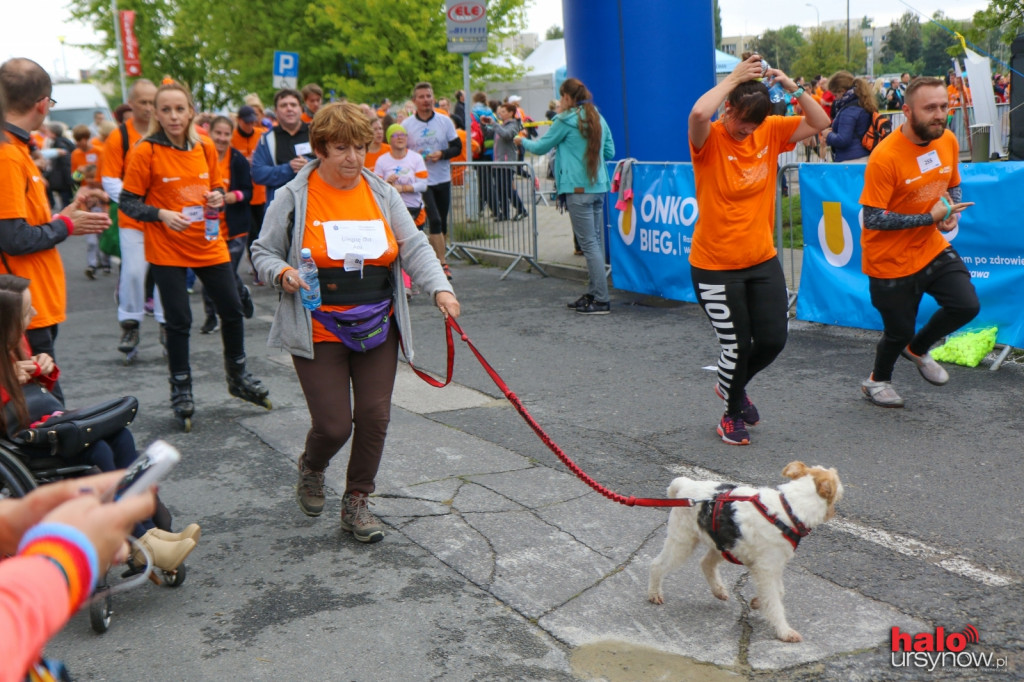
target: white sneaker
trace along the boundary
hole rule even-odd
[[[872,376],[868,379],[862,382],[862,391],[867,399],[874,404],[882,407],[893,408],[900,408],[904,407],[904,401],[895,390],[891,381],[875,381]]]
[[[901,355],[905,358],[914,362],[923,378],[931,384],[939,386],[946,384],[949,379],[948,374],[944,368],[927,353],[921,356],[915,355],[907,347],[901,351]]]

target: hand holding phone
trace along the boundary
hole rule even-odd
[[[103,502],[109,502],[140,494],[159,482],[180,459],[180,454],[173,446],[162,440],[157,440],[151,444],[143,454],[127,469],[126,473],[119,483],[104,494],[102,498]]]

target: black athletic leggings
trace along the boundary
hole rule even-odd
[[[429,185],[423,195],[429,228],[429,234],[447,234],[447,224],[451,200],[451,182],[445,182],[435,185]]]
[[[691,278],[698,301],[711,322],[720,343],[722,351],[718,363],[718,382],[722,392],[727,399],[727,414],[738,415],[742,410],[745,388],[751,378],[774,361],[785,346],[788,326],[788,301],[786,285],[781,263],[774,257],[767,261],[746,269],[717,271],[691,267]]]
[[[962,260],[952,248],[947,248],[927,266],[913,275],[895,279],[869,278],[871,301],[882,317],[884,328],[883,335],[877,346],[873,375],[874,381],[890,381],[895,363],[903,349],[909,346],[911,352],[920,356],[927,352],[938,340],[963,326],[978,314],[980,305],[968,271]],[[915,336],[915,327],[919,304],[925,293],[930,294],[940,307]]]

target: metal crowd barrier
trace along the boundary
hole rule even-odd
[[[542,275],[547,276],[538,259],[538,235],[535,205],[538,200],[536,180],[532,165],[528,162],[473,162],[472,164],[452,163],[453,183],[452,187],[451,224],[449,254],[476,263],[473,251],[506,255],[514,258],[502,275],[503,280],[521,261],[526,261]]]

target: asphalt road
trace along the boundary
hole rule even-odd
[[[779,644],[745,604],[751,593],[740,568],[727,574],[737,599],[722,608],[709,595],[694,561],[666,580],[667,605],[653,608],[645,599],[646,566],[663,541],[665,512],[624,508],[585,490],[518,417],[463,344],[457,341],[455,386],[417,402],[419,388],[399,389],[374,507],[395,529],[382,543],[363,547],[337,529],[337,498],[319,520],[303,517],[294,503],[295,463],[309,421],[288,358],[264,345],[277,295],[255,288],[256,318],[246,325],[250,367],[271,388],[271,413],[227,396],[218,335],[200,336],[201,299],[194,295],[193,363],[197,409],[193,434],[180,433],[170,413],[165,367],[152,318],[145,320],[141,355],[131,368],[121,364],[111,278],[84,279],[84,245],[74,238],[63,247],[69,287],[69,315],[56,343],[64,391],[72,408],[120,393],[138,395],[143,409],[132,430],[141,444],[163,436],[182,450],[186,458],[161,490],[179,525],[198,520],[204,530],[184,584],[175,590],[150,585],[115,597],[111,631],[97,637],[79,613],[49,648],[83,680],[280,679],[290,677],[346,680],[507,679],[1021,679],[1024,675],[1024,517],[1017,506],[1024,478],[1021,439],[1022,372],[1015,364],[996,371],[950,367],[950,384],[933,388],[901,359],[894,377],[908,407],[886,411],[863,401],[858,384],[870,370],[876,334],[793,322],[784,354],[748,387],[763,416],[749,447],[727,447],[714,431],[722,406],[712,391],[718,344],[697,306],[652,300],[614,290],[612,315],[586,318],[564,308],[582,292],[579,283],[516,272],[500,281],[500,268],[454,265],[463,328],[557,443],[593,478],[623,495],[662,496],[673,476],[686,473],[758,485],[777,485],[790,460],[837,467],[846,490],[837,519],[805,539],[786,573],[786,604],[804,645]],[[967,651],[993,655],[1002,668],[894,666],[889,652],[889,630],[961,632],[970,623],[981,636]],[[420,296],[413,300],[417,365],[438,372],[444,365],[443,328],[435,308]],[[343,465],[329,469],[329,485],[343,487]]]

